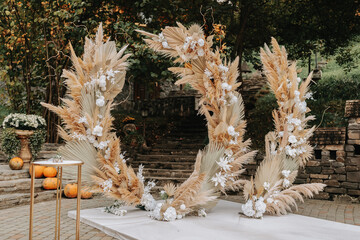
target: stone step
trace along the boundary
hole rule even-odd
[[[29,178],[30,176],[28,172],[29,171],[24,169],[20,170],[11,170],[9,166],[6,164],[1,164],[0,167],[0,181],[11,180],[19,179],[24,178]]]
[[[28,205],[30,202],[30,193],[10,193],[12,194],[8,194],[0,195],[0,209],[10,208],[13,207],[23,205]],[[48,191],[36,192],[35,193],[34,197],[35,203],[56,199],[56,190],[46,190]]]
[[[184,148],[178,149],[169,149],[165,148],[163,149],[151,149],[151,151],[147,154],[152,155],[166,154],[171,155],[189,155],[196,156],[196,155],[198,152],[198,150],[190,149],[182,149]]]
[[[187,178],[191,175],[192,171],[190,170],[173,170],[169,171],[168,169],[158,169],[144,168],[143,172],[143,176],[146,178],[157,177],[179,178]],[[134,168],[135,172],[139,171],[138,170],[138,168]]]
[[[37,161],[39,159],[48,159],[52,158],[56,156],[57,152],[58,151],[55,150],[51,151],[40,151],[37,157]]]
[[[172,183],[176,185],[179,184],[183,183],[187,178],[170,177],[152,177],[144,179],[149,180],[155,181],[157,188],[162,187],[167,183]]]
[[[190,155],[191,156],[187,155],[144,155],[138,154],[136,159],[133,161],[136,162],[148,161],[167,162],[167,163],[174,162],[195,162],[195,157]]]
[[[154,161],[143,161],[139,162],[131,162],[132,167],[136,168],[141,164],[145,166],[143,167],[148,169],[152,168],[161,169],[165,169],[169,171],[176,170],[193,170],[194,165],[195,161],[193,162],[177,162],[173,163]]]
[[[154,144],[153,148],[168,148],[185,149],[201,149],[205,147],[206,146],[202,143],[187,143],[171,142],[171,141],[164,144],[162,144],[158,143]]]
[[[26,178],[22,179],[10,180],[4,181],[0,181],[0,195],[12,193],[29,193],[30,191],[31,179],[29,178]],[[42,189],[42,183],[44,179],[35,179],[35,191],[43,190]]]
[[[191,145],[204,144],[202,143],[206,140],[204,139],[195,139],[177,138],[171,138],[169,139],[164,139],[160,140],[157,144],[164,145],[181,145],[179,146],[186,145]]]

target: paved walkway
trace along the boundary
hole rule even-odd
[[[330,201],[310,200],[306,200],[304,204],[299,204],[299,208],[297,213],[302,215],[330,220],[349,224],[360,225],[360,204],[338,204]],[[29,206],[21,206],[0,210],[0,239],[28,239],[29,213]],[[55,201],[50,201],[35,204],[34,215],[34,239],[45,240],[54,239]],[[75,239],[75,220],[71,219],[67,217],[67,212],[76,208],[76,199],[62,199],[61,224],[61,239]],[[81,240],[109,240],[114,238],[106,235],[100,231],[85,224],[81,224],[80,229]],[[113,201],[103,198],[97,197],[93,199],[81,201],[81,208],[84,209],[111,205]],[[238,202],[242,200],[237,196],[229,196],[222,198]]]

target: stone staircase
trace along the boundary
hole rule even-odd
[[[144,164],[144,177],[148,180],[152,179],[156,181],[158,187],[162,186],[168,182],[172,182],[176,184],[184,182],[189,177],[193,170],[194,165],[197,152],[205,146],[205,144],[207,133],[206,123],[203,117],[197,116],[189,117],[181,121],[175,129],[155,144],[147,154],[137,154],[131,163],[135,170],[137,171],[139,165]]]
[[[0,159],[0,209],[9,208],[19,205],[24,205],[29,204],[30,200],[30,185],[31,181],[29,171],[24,169],[22,170],[11,170],[6,162],[6,158],[3,154]],[[56,199],[56,190],[46,190],[42,189],[42,183],[44,178],[40,179],[35,179],[35,202],[47,201],[48,200]],[[48,159],[56,155],[56,151],[59,146],[58,144],[44,144],[42,151],[41,150],[36,160],[41,160]]]

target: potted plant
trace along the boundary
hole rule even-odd
[[[44,128],[46,125],[45,119],[40,116],[36,115],[29,115],[16,113],[12,113],[7,116],[4,120],[2,124],[4,129],[1,144],[1,148],[8,157],[10,160],[10,158],[18,153],[20,157],[24,162],[24,167],[29,169],[29,164],[31,160],[35,157],[37,153],[40,149],[45,140],[45,135]],[[20,144],[20,149],[19,154],[17,148],[13,148],[14,145],[19,146]],[[16,142],[17,138],[20,143]]]

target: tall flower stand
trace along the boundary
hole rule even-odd
[[[21,149],[19,155],[19,157],[23,160],[24,164],[23,167],[24,169],[28,169],[32,158],[32,154],[30,149],[29,146],[29,138],[34,132],[30,130],[20,130],[16,129],[15,132],[20,141],[21,145]]]
[[[52,160],[48,160],[46,161],[39,161],[30,163],[31,167],[31,172],[30,205],[30,211],[29,240],[32,240],[33,226],[34,199],[35,177],[35,166],[48,166],[57,167],[58,174],[57,175],[57,186],[56,203],[55,226],[55,240],[60,240],[60,225],[61,207],[62,187],[61,189],[62,179],[62,168],[69,166],[78,166],[77,181],[77,197],[76,220],[76,240],[79,240],[80,232],[80,210],[81,188],[81,167],[84,163],[81,161],[65,160],[61,162],[55,162]]]

